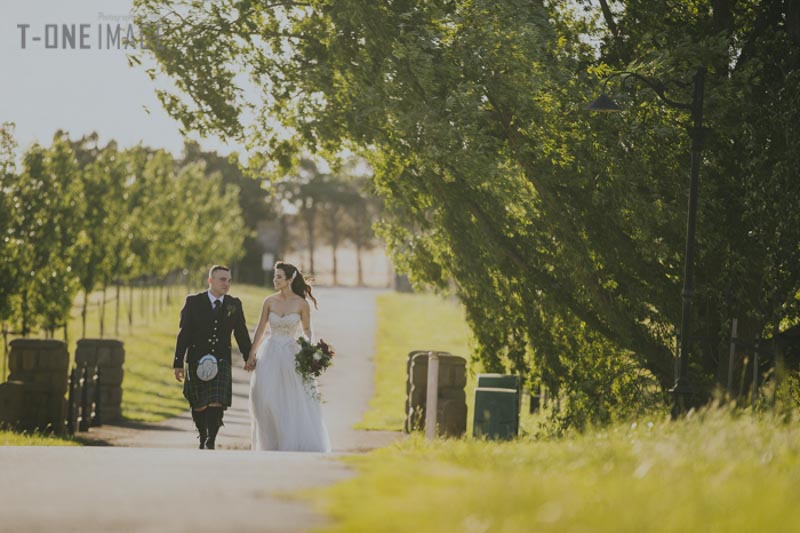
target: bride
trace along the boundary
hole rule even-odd
[[[250,405],[252,444],[252,450],[269,450],[330,452],[331,448],[327,430],[323,422],[315,383],[309,388],[295,370],[295,354],[301,349],[296,341],[300,324],[306,338],[311,340],[310,307],[307,298],[317,304],[310,287],[295,266],[283,261],[275,264],[274,285],[279,292],[266,298],[263,304],[261,314],[245,369],[252,372],[250,386]],[[270,334],[262,344],[269,324]]]

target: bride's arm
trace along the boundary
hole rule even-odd
[[[313,342],[312,335],[311,323],[310,318],[310,307],[308,302],[304,301],[301,310],[301,320],[303,332],[305,336],[309,342]]]
[[[268,321],[270,309],[270,303],[268,298],[263,302],[260,318],[254,336],[253,342],[248,359],[253,358],[255,361],[255,355],[268,327]]]

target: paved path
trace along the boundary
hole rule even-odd
[[[249,452],[249,418],[248,409],[249,375],[238,367],[234,374],[234,398],[218,440],[219,449],[213,451],[197,450],[190,414],[153,425],[93,428],[91,436],[107,441],[113,448],[64,448],[14,447],[0,448],[2,519],[0,531],[217,531],[304,531],[324,523],[305,503],[285,498],[281,493],[311,487],[324,486],[353,474],[335,459],[338,454],[363,451],[386,445],[399,437],[399,433],[357,431],[350,428],[358,421],[372,395],[375,318],[375,296],[381,291],[366,289],[316,289],[321,308],[311,316],[316,337],[330,340],[337,348],[336,364],[321,381],[324,414],[335,454],[268,452]]]

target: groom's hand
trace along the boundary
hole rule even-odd
[[[174,372],[175,378],[178,382],[182,382],[185,376],[185,373],[183,368],[174,368]]]

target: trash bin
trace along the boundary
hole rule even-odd
[[[477,438],[487,438],[493,440],[501,440],[510,439],[516,436],[518,432],[518,397],[516,391],[511,389],[491,388],[475,388],[475,404],[474,413],[473,436]]]
[[[491,439],[509,439],[518,435],[521,391],[521,383],[519,375],[493,374],[478,374],[474,412],[473,437],[485,437]]]

